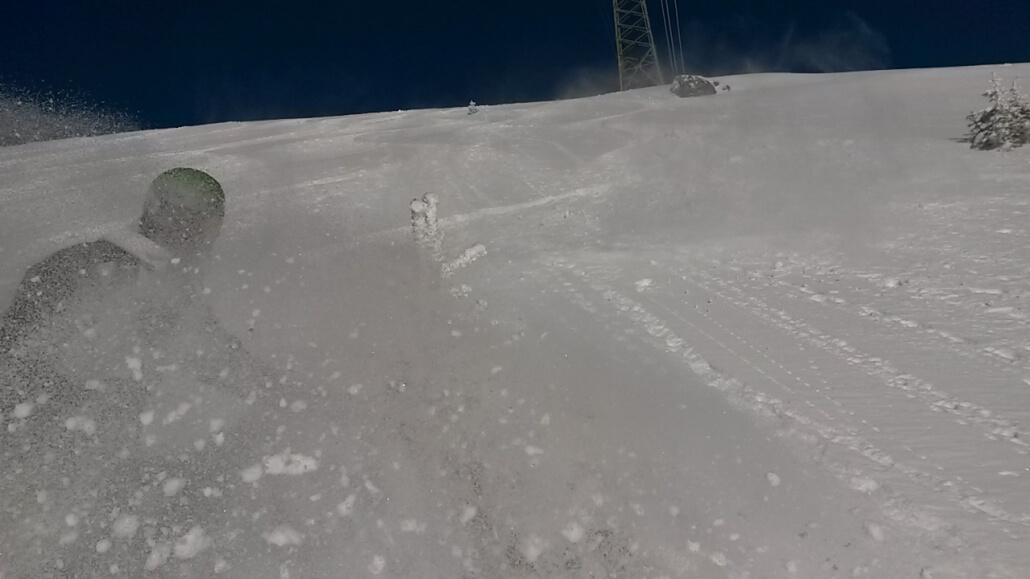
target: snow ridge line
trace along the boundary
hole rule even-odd
[[[587,283],[591,290],[603,296],[613,307],[617,315],[627,316],[631,322],[642,325],[652,338],[652,345],[669,353],[682,357],[693,372],[704,380],[707,385],[722,392],[731,404],[763,417],[788,419],[812,432],[827,442],[846,448],[885,469],[900,473],[913,483],[929,488],[969,512],[985,515],[990,519],[1030,527],[1030,516],[1011,513],[983,498],[977,490],[897,461],[890,454],[859,436],[818,421],[792,408],[786,403],[715,369],[683,339],[662,320],[647,310],[643,304],[627,297],[612,288],[588,279],[586,270],[559,259],[545,265],[570,272]],[[851,488],[855,488],[847,466],[835,464],[830,470]],[[593,314],[600,311],[581,294],[577,294],[569,299],[576,305]],[[927,512],[919,512],[923,519],[937,521],[937,517]],[[695,329],[707,336],[707,332],[685,321]],[[902,524],[909,524],[895,517],[890,517]]]
[[[1030,432],[1020,428],[1010,419],[997,416],[997,412],[941,391],[932,384],[911,374],[901,372],[888,361],[867,354],[850,345],[844,340],[825,333],[808,323],[790,316],[787,312],[772,307],[752,295],[744,295],[739,288],[699,270],[692,281],[697,285],[755,316],[781,328],[792,336],[859,366],[869,375],[880,380],[889,387],[914,395],[925,402],[933,411],[951,414],[981,428],[990,440],[1004,440],[1021,447],[1020,454],[1027,454],[1026,448],[1030,446],[1025,440],[1030,440]],[[698,280],[697,277],[705,277],[711,282],[742,296],[739,301]]]

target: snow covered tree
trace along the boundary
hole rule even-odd
[[[999,149],[1008,150],[1030,142],[1030,102],[1019,90],[1015,81],[1008,90],[1002,88],[1000,79],[992,73],[991,86],[983,95],[991,102],[987,108],[969,114],[967,118],[970,129],[966,136],[972,148],[983,150]]]

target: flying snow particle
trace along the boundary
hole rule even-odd
[[[636,290],[638,292],[643,292],[653,288],[654,284],[654,280],[649,278],[645,278],[635,282]]]
[[[562,532],[563,535],[572,543],[577,543],[582,540],[585,534],[585,531],[583,526],[577,522],[573,521],[568,524]]]
[[[16,405],[14,411],[13,416],[18,419],[22,419],[26,418],[31,415],[34,408],[34,404],[27,402]]]
[[[212,542],[202,527],[195,526],[176,542],[173,549],[175,556],[180,559],[189,559],[194,557],[209,547]]]
[[[532,535],[524,541],[522,548],[522,553],[531,564],[536,562],[548,546],[547,542],[539,536]]]
[[[314,471],[318,469],[318,462],[315,458],[299,454],[265,456],[263,461],[266,474],[274,475],[299,475]]]
[[[127,367],[132,373],[133,379],[140,382],[143,378],[142,369],[142,360],[137,357],[126,357],[125,359]]]
[[[133,515],[121,515],[114,523],[112,526],[112,531],[115,537],[121,539],[125,539],[130,538],[135,535],[139,525],[138,518]]]
[[[867,534],[875,541],[879,542],[883,542],[885,538],[885,534],[883,528],[877,524],[872,522],[867,522],[864,524],[864,528]]]
[[[780,478],[776,473],[768,472],[766,477],[770,485],[774,487],[777,487],[782,483]]]
[[[424,532],[426,526],[425,524],[421,524],[415,519],[407,519],[402,521],[400,527],[402,532],[410,532],[419,533]]]
[[[477,507],[470,505],[466,505],[460,517],[460,521],[463,525],[467,524],[474,519],[477,513]]]
[[[112,544],[111,540],[105,539],[101,539],[103,540],[98,541],[95,547],[96,552],[100,554],[104,554],[111,548]]]
[[[259,480],[263,475],[262,464],[256,464],[241,471],[241,477],[244,483],[253,483]]]
[[[525,451],[527,455],[532,456],[538,456],[543,454],[544,450],[534,446],[529,445],[525,447]]]
[[[68,418],[65,422],[65,427],[70,431],[80,431],[87,435],[91,436],[96,433],[96,424],[94,420],[88,417],[82,416],[75,416]]]
[[[880,484],[871,479],[863,477],[853,477],[850,482],[850,485],[853,490],[869,494],[874,492],[879,489]]]
[[[301,544],[303,538],[301,534],[289,526],[281,525],[271,531],[263,533],[262,536],[268,543],[281,547],[286,546],[293,546]]]
[[[166,480],[163,486],[163,492],[166,497],[171,497],[177,494],[185,487],[186,483],[185,479],[181,478],[173,478]]]
[[[346,499],[337,505],[336,509],[338,513],[342,516],[350,516],[354,511],[354,507],[356,499],[356,494],[350,494]]]
[[[384,571],[386,562],[384,557],[380,555],[376,555],[373,559],[368,566],[368,570],[371,574],[375,575],[379,575]]]
[[[153,571],[165,564],[172,552],[172,546],[166,543],[159,543],[153,547],[145,563],[146,570]]]

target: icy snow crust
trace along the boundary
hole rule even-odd
[[[198,294],[254,363],[248,372],[198,368],[219,346],[201,323],[140,330],[116,298],[67,310],[92,324],[51,344],[80,356],[62,358],[62,370],[80,394],[22,397],[5,377],[0,442],[8,451],[0,468],[0,576],[374,577],[1030,577],[1030,285],[1030,156],[982,153],[956,142],[993,69],[1006,78],[1030,74],[1023,66],[810,76],[760,75],[731,78],[733,92],[684,101],[661,87],[573,101],[460,109],[208,126],[0,148],[0,307],[7,308],[26,268],[62,247],[114,232],[136,219],[147,183],[162,170],[187,164],[218,177],[229,199],[225,229],[203,271]],[[136,383],[132,409],[80,403]],[[135,331],[160,330],[165,350],[133,349]]]

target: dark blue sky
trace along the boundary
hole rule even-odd
[[[496,0],[432,2],[323,0],[7,0],[0,4],[0,81],[25,88],[76,92],[137,115],[147,126],[160,127],[234,120],[332,115],[436,106],[460,106],[472,99],[485,104],[553,98],[601,91],[615,87],[615,54],[610,0]],[[1030,0],[870,0],[864,1],[678,0],[687,62],[693,71],[710,74],[764,70],[811,71],[949,66],[1030,61]],[[658,17],[659,1],[649,1],[653,18]]]

